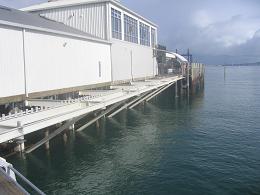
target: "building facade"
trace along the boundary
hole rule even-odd
[[[111,54],[110,56],[111,43],[104,40],[97,39],[87,34],[62,24],[44,19],[38,16],[20,11],[4,7],[0,7],[0,43],[0,105],[5,103],[22,101],[28,98],[41,97],[75,91],[78,89],[83,89],[90,86],[108,85],[111,81]]]
[[[119,1],[111,0],[57,0],[25,8],[22,10],[39,14],[46,18],[57,21],[74,28],[92,35],[98,38],[113,42],[112,43],[111,48],[111,59],[112,65],[111,76],[114,83],[118,82],[142,79],[153,77],[158,74],[158,68],[156,59],[153,50],[157,44],[157,26],[153,23],[122,5]]]

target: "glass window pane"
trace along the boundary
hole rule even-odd
[[[156,30],[152,28],[151,29],[151,44],[153,48],[156,46]]]
[[[120,39],[121,41],[122,37],[121,21],[121,12],[118,11],[112,8],[111,9],[111,19],[112,23],[111,21],[112,27],[112,37],[118,39]]]
[[[148,25],[144,24],[141,22],[140,23],[139,27],[140,29],[140,43],[141,45],[150,46],[150,27]]]
[[[134,43],[138,43],[138,27],[137,20],[134,19],[134,18],[127,16],[129,15],[124,15],[124,30],[125,32],[124,37],[125,41],[133,42]]]

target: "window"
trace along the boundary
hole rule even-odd
[[[140,23],[140,44],[143,45],[150,46],[150,28],[149,26],[144,24],[141,22]]]
[[[152,28],[151,29],[151,44],[154,49],[156,45],[156,30]]]
[[[126,15],[124,15],[124,35],[125,33],[124,37],[125,41],[133,42],[134,43],[138,43],[138,27],[137,20],[133,19],[133,18]]]
[[[116,10],[112,8],[111,9],[111,15],[112,31],[112,37],[118,39],[122,40],[120,39],[122,39],[122,34],[121,19],[121,12]]]

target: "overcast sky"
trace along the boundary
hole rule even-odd
[[[135,11],[157,23],[159,27],[159,40],[161,44],[166,45],[169,50],[173,50],[177,49],[183,53],[189,47],[196,60],[209,64],[216,64],[260,61],[260,0],[182,0],[120,0],[123,4]],[[20,8],[41,2],[46,2],[46,0],[0,0],[0,4],[16,8]]]

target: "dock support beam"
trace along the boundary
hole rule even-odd
[[[18,137],[16,140],[17,145],[14,149],[15,152],[20,152],[20,153],[24,152],[25,148],[25,143],[24,145],[25,139],[24,141],[24,136],[20,136],[22,137]]]
[[[173,82],[165,86],[161,89],[158,91],[156,91],[156,93],[149,97],[144,101],[148,102],[149,101],[156,96],[168,88],[174,84]]]
[[[17,138],[16,137],[16,141],[17,145],[14,149],[15,152],[22,152],[20,153],[24,152],[25,148],[25,143],[24,145],[25,139],[24,141],[24,137],[23,135],[21,136]],[[23,133],[23,125],[21,121],[17,121],[17,127],[19,132],[22,133]]]
[[[50,149],[50,145],[48,140],[45,144],[45,149],[48,150]],[[50,129],[46,128],[45,133],[45,137],[46,139],[49,135],[49,130]]]
[[[46,137],[38,142],[30,148],[24,152],[28,153],[26,154],[30,153],[38,148],[42,145],[49,141],[58,135],[62,132],[69,128],[70,125],[74,124],[78,121],[86,116],[87,114],[80,116],[76,118],[74,118],[68,121],[63,125],[56,130],[50,134],[48,135],[50,136]]]
[[[157,89],[149,94],[147,95],[146,95],[138,101],[134,103],[134,104],[129,107],[129,109],[132,109],[138,105],[142,102],[145,101],[150,97],[155,94],[159,91],[165,87],[159,87],[161,88]]]
[[[108,118],[112,118],[113,117],[117,114],[121,112],[123,110],[128,108],[128,107],[144,97],[145,95],[146,97],[147,93],[143,95],[142,95],[127,103],[117,110],[109,115]]]
[[[181,85],[180,87],[181,91],[181,93],[180,91],[181,95],[183,95],[183,79],[180,81]]]
[[[75,130],[75,126],[74,122],[71,126],[70,124],[69,130],[75,131],[73,130]]]
[[[66,132],[64,132],[63,137],[64,144],[66,144],[68,140],[68,137]]]
[[[175,86],[175,98],[178,98],[178,81],[176,81]]]
[[[105,111],[101,113],[101,114],[97,116],[93,119],[75,131],[79,132],[82,131],[99,120],[100,119],[108,114],[118,107],[124,103],[125,102],[120,102],[112,106]]]

